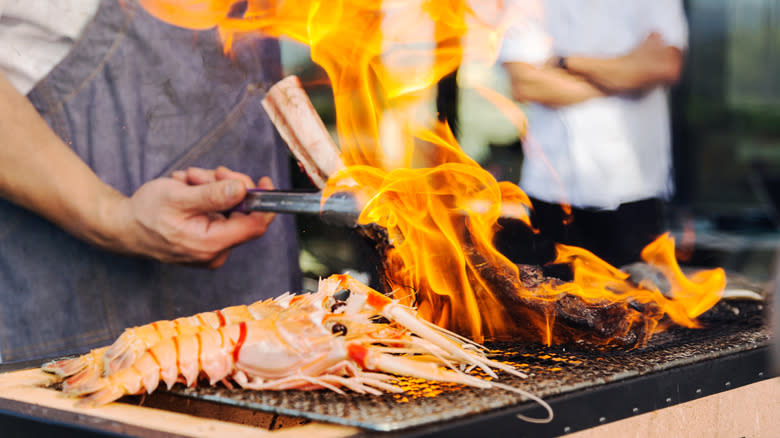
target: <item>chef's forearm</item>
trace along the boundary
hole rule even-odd
[[[671,85],[679,79],[682,65],[682,53],[678,48],[668,47],[664,50],[658,50],[649,55],[645,53],[640,56],[632,53],[628,55],[614,58],[595,58],[580,56],[571,56],[566,59],[567,68],[571,72],[582,76],[596,85],[614,93],[624,93],[642,90],[658,85]]]
[[[595,97],[600,97],[605,95],[603,91],[588,81],[559,69],[547,67],[538,67],[525,63],[513,62],[504,64],[510,76],[512,91],[512,95],[515,100],[522,102],[529,101],[552,107],[564,106],[579,103]]]
[[[80,238],[101,246],[110,246],[116,235],[113,229],[111,216],[114,204],[124,197],[98,178],[92,170],[53,132],[28,100],[16,90],[4,76],[0,73],[0,196],[48,219]]]

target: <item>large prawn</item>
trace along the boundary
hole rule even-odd
[[[402,392],[390,383],[393,374],[462,384],[482,388],[499,388],[519,393],[546,406],[549,416],[541,420],[525,418],[530,421],[550,421],[553,413],[541,399],[520,389],[469,375],[467,371],[477,366],[494,379],[499,378],[493,369],[525,377],[513,367],[487,358],[482,346],[421,319],[409,308],[346,275],[335,275],[321,281],[317,293],[299,295],[285,301],[287,305],[271,315],[216,327],[201,324],[197,331],[178,333],[160,340],[146,349],[129,365],[81,385],[64,388],[67,394],[84,397],[78,403],[83,406],[96,406],[111,402],[125,395],[154,391],[162,380],[169,388],[178,381],[192,387],[202,375],[213,385],[219,382],[254,390],[311,389],[325,388],[338,392],[345,388],[360,393]]]
[[[213,329],[254,319],[264,319],[287,308],[295,296],[288,292],[273,299],[262,300],[248,305],[231,306],[223,309],[170,320],[161,320],[142,326],[125,329],[113,344],[92,350],[84,355],[45,363],[42,370],[56,374],[59,378],[68,378],[63,385],[65,389],[76,394],[102,376],[107,376],[132,365],[140,355],[160,341],[171,337],[197,333],[205,328]]]

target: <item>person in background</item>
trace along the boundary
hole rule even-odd
[[[533,200],[532,222],[542,235],[531,243],[534,263],[548,263],[554,254],[551,243],[556,242],[584,247],[615,266],[639,261],[640,250],[664,231],[663,207],[672,193],[670,124],[667,97],[669,87],[679,79],[687,42],[687,25],[681,0],[642,2],[615,0],[568,1],[564,0],[515,0],[522,15],[507,32],[499,57],[510,77],[513,99],[527,103],[528,131],[523,141],[524,155],[520,186]]]
[[[260,105],[262,90],[282,77],[278,41],[248,37],[236,39],[233,56],[225,56],[215,29],[195,32],[170,26],[151,17],[135,3],[108,0],[15,2],[0,0],[0,353],[4,362],[78,352],[109,343],[127,327],[255,301],[298,288],[300,279],[294,219],[264,214],[219,214],[237,204],[258,177],[261,188],[289,187],[288,153]]]

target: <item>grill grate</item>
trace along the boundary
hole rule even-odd
[[[487,345],[494,351],[496,359],[511,363],[529,375],[528,380],[502,374],[500,382],[524,389],[542,397],[549,397],[703,361],[757,348],[769,344],[769,333],[762,305],[744,303],[737,307],[722,303],[700,319],[706,328],[694,330],[674,328],[654,336],[645,348],[627,351],[586,351],[562,347],[544,347],[537,345],[500,343]],[[250,391],[217,387],[186,388],[178,384],[171,392],[182,396],[259,410],[382,431],[392,431],[472,415],[518,404],[526,400],[521,395],[501,390],[485,390],[444,383],[430,382],[418,379],[399,378],[396,383],[406,389],[405,394],[389,394],[377,397],[352,394],[342,395],[327,391]]]

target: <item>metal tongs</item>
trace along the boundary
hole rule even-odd
[[[356,227],[362,208],[353,195],[347,192],[337,192],[323,202],[321,191],[295,191],[248,189],[244,200],[229,211],[250,212],[268,212],[316,215],[324,222],[331,225],[342,225],[352,227]],[[506,202],[502,204],[501,217],[505,219],[520,219],[528,214],[527,207],[519,203]],[[483,211],[489,206],[479,201],[473,201],[471,205],[471,211]],[[465,216],[467,212],[461,212]]]
[[[243,201],[230,210],[246,213],[251,212],[269,212],[314,215],[318,216],[326,223],[337,225],[356,226],[361,209],[355,199],[351,194],[343,192],[335,193],[323,202],[322,192],[248,189]]]

